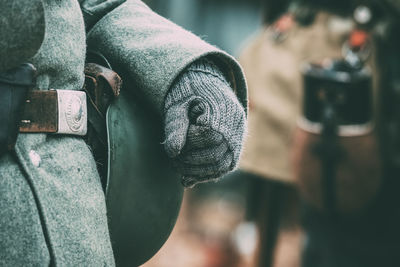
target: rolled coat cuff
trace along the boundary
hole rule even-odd
[[[138,0],[128,0],[98,21],[88,34],[88,49],[102,53],[110,62],[114,69],[121,74],[123,79],[133,82],[134,90],[146,99],[160,115],[163,111],[165,96],[176,78],[192,63],[201,58],[206,57],[214,62],[223,72],[247,112],[247,89],[245,79],[241,67],[233,57],[213,46],[205,42],[198,37],[155,13],[142,2]]]

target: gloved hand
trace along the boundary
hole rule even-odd
[[[191,187],[200,182],[206,182],[218,178],[236,167],[240,154],[246,127],[246,117],[244,109],[240,103],[223,75],[213,63],[207,60],[200,60],[195,62],[180,76],[170,90],[166,97],[164,110],[165,118],[165,149],[168,156],[173,159],[175,165],[182,176],[182,184],[186,187]]]

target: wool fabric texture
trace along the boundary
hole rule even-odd
[[[39,49],[44,37],[45,27],[45,22],[43,5],[41,0],[31,0],[28,5],[23,1],[14,1],[0,0],[0,61],[0,71],[11,69],[27,60],[34,55]]]
[[[204,59],[193,62],[177,80],[172,87],[165,100],[165,149],[169,157],[173,158],[178,169],[183,176],[182,181],[184,186],[189,187],[201,182],[205,182],[217,178],[235,168],[239,159],[244,134],[246,127],[246,117],[243,105],[241,105],[221,71],[210,61]]]
[[[2,235],[0,241],[0,266],[45,266],[114,266],[114,261],[107,222],[105,199],[93,156],[82,138],[76,137],[47,135],[41,134],[19,134],[15,149],[15,156],[6,155],[5,159],[0,161],[2,192],[11,192],[0,196],[1,210],[0,228]],[[45,22],[45,32],[43,41],[38,51],[28,61],[37,68],[37,90],[61,89],[78,90],[83,87],[84,79],[83,74],[86,50],[86,41],[85,26],[79,3],[74,0],[55,1],[51,0],[42,0]],[[24,3],[27,10],[33,13],[37,12],[36,1],[14,1]],[[24,27],[16,27],[22,23],[22,18],[15,27],[24,31]],[[14,35],[23,34],[18,31]]]

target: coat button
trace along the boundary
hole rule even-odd
[[[35,167],[39,167],[40,166],[41,158],[40,156],[36,151],[32,150],[29,152],[29,156],[32,163]]]

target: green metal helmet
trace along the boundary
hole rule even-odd
[[[122,90],[121,94],[109,108],[107,114],[108,144],[109,151],[108,170],[108,183],[106,191],[106,200],[109,219],[110,234],[117,266],[139,266],[153,256],[161,247],[167,239],[175,224],[179,211],[183,195],[183,187],[180,182],[180,177],[171,167],[169,160],[165,154],[161,143],[163,134],[161,120],[145,106],[129,96],[129,92]]]
[[[128,79],[124,79],[120,95],[112,101],[107,110],[106,119],[108,153],[107,166],[107,182],[105,190],[111,240],[117,266],[139,266],[149,259],[158,251],[168,238],[177,220],[183,196],[183,187],[180,182],[180,175],[174,171],[162,145],[163,131],[163,124],[160,117],[145,103],[132,94],[134,86]],[[88,52],[87,62],[93,62],[111,68],[107,60],[100,54]]]

